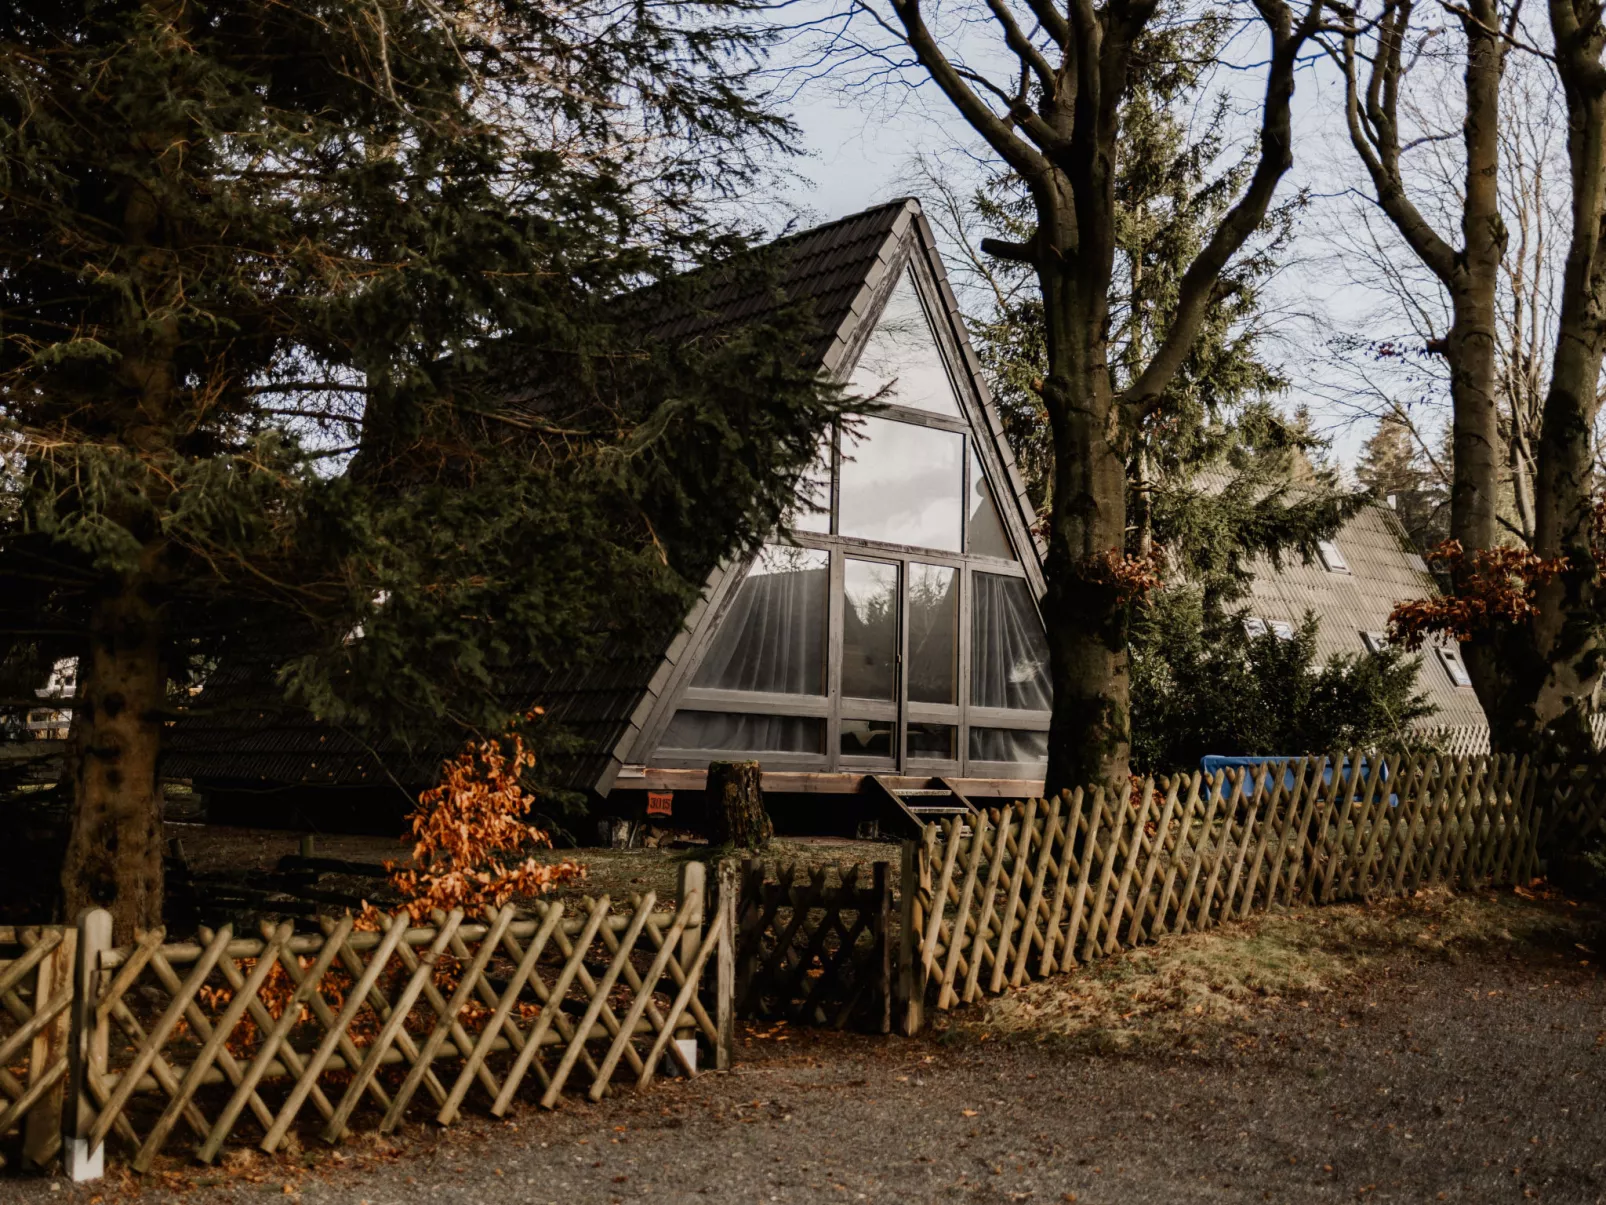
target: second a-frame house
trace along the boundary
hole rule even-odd
[[[884,404],[872,416],[846,421],[827,434],[805,498],[784,528],[751,559],[716,570],[619,735],[594,790],[699,788],[710,759],[753,758],[764,764],[767,789],[834,793],[893,788],[915,801],[920,791],[1020,797],[1040,791],[1051,702],[1047,647],[1037,603],[1044,589],[1024,489],[967,337],[928,223],[913,199],[900,201],[788,238],[776,247],[786,300],[809,300],[831,337],[822,354],[821,371]],[[729,298],[725,315],[743,307]]]

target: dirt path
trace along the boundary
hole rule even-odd
[[[210,1186],[187,1171],[180,1181],[79,1188],[0,1179],[0,1198],[23,1205],[124,1199],[197,1202],[299,1200],[306,1205],[477,1205],[482,1202],[1034,1202],[1127,1203],[1304,1201],[1606,1202],[1606,985],[1592,948],[1579,951],[1569,930],[1538,941],[1497,941],[1462,949],[1401,948],[1367,962],[1337,990],[1287,994],[1229,1022],[1160,1028],[1118,1053],[1086,1040],[984,1042],[974,1024],[916,1041],[750,1030],[736,1072],[662,1087],[592,1107],[572,1099],[553,1115],[524,1110],[511,1124],[476,1121],[443,1134],[414,1126],[400,1147],[355,1143],[336,1156],[311,1151],[301,1161],[244,1159]]]

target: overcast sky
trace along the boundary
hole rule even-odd
[[[807,156],[792,163],[793,177],[784,186],[777,217],[802,226],[827,221],[912,192],[910,162],[917,153],[938,157],[956,179],[975,179],[976,163],[962,148],[966,129],[935,89],[884,89],[844,94],[839,88],[817,83],[800,87],[791,97],[791,109],[803,132]],[[1315,195],[1293,252],[1295,261],[1275,286],[1272,302],[1283,338],[1267,350],[1296,384],[1283,402],[1308,405],[1333,442],[1335,459],[1350,465],[1372,427],[1326,400],[1333,390],[1311,348],[1321,342],[1332,315],[1352,316],[1364,310],[1369,299],[1332,270],[1331,249],[1314,233],[1323,221],[1343,220],[1344,207],[1353,203],[1344,191],[1354,178],[1347,141],[1340,139],[1333,73],[1312,68],[1302,72],[1296,91],[1296,161],[1278,195],[1290,196],[1303,185]],[[1243,93],[1245,113],[1252,119],[1264,78],[1258,72],[1226,72],[1216,87]]]

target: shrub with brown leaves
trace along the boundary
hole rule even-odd
[[[403,868],[387,862],[393,884],[414,921],[421,921],[433,911],[460,908],[469,916],[482,916],[488,907],[500,907],[516,896],[535,896],[585,876],[585,868],[571,859],[545,863],[534,858],[534,851],[553,848],[548,834],[528,821],[536,799],[523,788],[522,777],[536,762],[516,728],[501,737],[467,743],[459,753],[443,765],[440,785],[422,793],[410,820],[414,864]],[[366,927],[378,927],[378,912],[368,905],[360,922]]]

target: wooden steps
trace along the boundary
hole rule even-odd
[[[929,823],[943,823],[955,817],[962,817],[962,828],[968,833],[968,820],[979,812],[954,782],[944,778],[931,778],[923,787],[909,787],[887,775],[871,775],[872,788],[881,801],[881,827],[887,835],[919,836]]]

